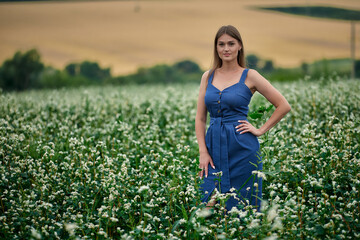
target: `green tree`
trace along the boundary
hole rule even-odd
[[[65,70],[69,75],[74,76],[80,75],[80,64],[76,63],[72,63],[68,64],[65,68]]]
[[[249,68],[257,69],[258,67],[259,59],[256,55],[252,54],[246,56],[246,61]]]
[[[88,79],[81,75],[72,76],[65,71],[62,71],[49,66],[42,71],[38,82],[41,88],[53,88],[70,87],[74,87],[83,86],[91,84],[91,80]]]
[[[360,60],[356,60],[355,63],[355,76],[356,78],[360,78]]]
[[[265,62],[262,70],[265,72],[272,72],[274,69],[273,61],[271,60],[266,60]]]
[[[109,68],[103,69],[95,62],[85,61],[81,63],[80,67],[80,71],[81,75],[93,80],[102,80],[107,78],[110,77],[110,70]]]
[[[87,78],[91,80],[97,81],[99,82],[111,77],[110,70],[110,68],[108,68],[102,69],[99,65],[98,63],[94,62],[86,61],[81,62],[83,63],[72,63],[68,64],[65,68],[65,70],[69,75],[74,76],[78,76],[80,75]]]
[[[140,68],[134,76],[133,76],[136,83],[169,83],[176,82],[174,68],[166,64],[159,64],[149,68]]]
[[[307,74],[305,75],[309,74],[309,64],[305,62],[304,61],[301,65],[301,68],[304,74]]]
[[[31,88],[38,87],[38,79],[40,74],[44,67],[43,63],[40,60],[40,55],[36,49],[32,49],[24,53],[19,51],[14,54],[13,58],[5,61],[1,67],[0,72],[0,86],[5,90],[15,90],[19,91]]]
[[[184,73],[201,73],[201,69],[198,64],[190,60],[182,60],[184,61],[180,61],[174,64],[175,69],[180,71]]]

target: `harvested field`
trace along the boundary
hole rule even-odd
[[[289,67],[297,65],[304,61],[309,61],[325,58],[350,57],[350,23],[342,21],[309,18],[256,10],[252,6],[299,5],[309,4],[309,1],[301,0],[290,1],[286,0],[267,1],[263,0],[247,1],[207,1],[203,0],[185,1],[107,1],[7,3],[0,3],[0,62],[12,56],[15,51],[36,48],[40,51],[45,63],[61,68],[71,61],[96,60],[104,67],[111,67],[114,75],[132,72],[139,66],[149,66],[157,63],[172,62],[186,58],[194,59],[204,68],[208,68],[211,62],[212,43],[215,32],[222,25],[231,24],[237,27],[242,33],[247,53],[254,53],[263,58],[272,59],[277,66]],[[311,1],[311,5],[324,5],[360,9],[360,3],[356,0],[328,0],[324,1],[317,0]],[[357,37],[356,44],[360,45],[360,27],[357,25],[356,32]],[[360,56],[359,50],[356,56]]]

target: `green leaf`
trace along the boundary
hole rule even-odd
[[[275,105],[270,105],[270,106],[266,108],[266,112],[269,112],[274,106]]]
[[[262,113],[264,113],[266,111],[266,107],[264,106],[260,106],[257,110],[257,112]]]
[[[253,119],[258,119],[262,117],[263,115],[263,114],[255,112],[248,115]]]
[[[182,209],[182,211],[184,219],[188,221],[188,217],[187,212],[183,205],[181,205]]]

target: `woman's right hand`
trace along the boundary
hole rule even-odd
[[[205,171],[205,177],[209,176],[208,175],[208,171],[209,165],[214,169],[215,169],[215,166],[211,157],[206,151],[206,153],[204,152],[205,153],[200,153],[199,162],[199,168],[202,170],[199,172],[199,176],[202,178]]]

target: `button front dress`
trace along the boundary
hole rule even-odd
[[[240,124],[237,120],[247,120],[248,106],[252,97],[252,93],[249,88],[244,84],[249,69],[245,69],[242,73],[241,77],[238,83],[230,86],[221,91],[212,84],[214,73],[209,78],[205,96],[205,103],[211,117],[209,126],[207,130],[205,138],[206,146],[215,166],[214,170],[209,164],[208,169],[209,169],[208,176],[203,178],[204,182],[200,185],[204,195],[202,201],[208,203],[216,187],[220,193],[236,193],[236,197],[232,196],[226,203],[226,208],[229,212],[234,206],[240,208],[246,205],[250,204],[259,209],[262,195],[262,179],[257,177],[257,175],[254,171],[262,169],[262,165],[258,140],[256,136],[249,132],[241,134],[237,132],[235,127]]]

